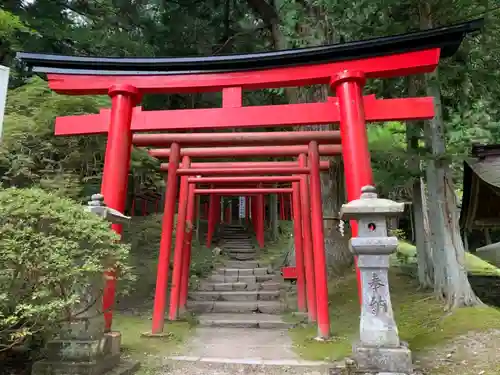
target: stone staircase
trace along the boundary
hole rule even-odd
[[[202,281],[198,289],[190,293],[188,299],[188,309],[199,314],[199,322],[201,326],[237,328],[285,328],[289,326],[280,317],[286,306],[281,301],[281,276],[275,274],[271,268],[257,261],[257,252],[250,234],[241,226],[228,225],[221,229],[219,245],[230,260],[223,267],[219,268],[206,280]]]
[[[292,342],[287,331],[289,324],[281,319],[281,313],[286,309],[282,299],[282,277],[273,272],[271,268],[257,260],[258,250],[254,247],[252,237],[242,226],[226,226],[220,231],[218,244],[228,256],[229,260],[201,283],[198,289],[189,294],[188,310],[198,313],[199,324],[194,335],[185,343],[175,355],[167,358],[163,370],[157,375],[231,375],[235,374],[272,375],[330,375],[338,372],[331,372],[332,364],[323,362],[301,360],[294,351]]]

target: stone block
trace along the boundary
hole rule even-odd
[[[267,291],[280,290],[281,286],[281,284],[280,283],[270,282],[263,282],[261,285],[261,289]]]
[[[359,370],[370,372],[408,374],[412,374],[413,370],[411,352],[408,348],[402,346],[397,348],[371,347],[364,347],[359,344],[355,344],[353,347],[353,357]]]
[[[216,290],[214,286],[219,284],[216,284],[203,281],[199,284],[198,289],[198,290],[203,291],[211,291]]]
[[[104,338],[97,340],[52,340],[47,343],[45,350],[47,359],[51,362],[60,361],[75,361],[79,362],[83,361],[90,362],[103,357],[110,352],[109,347],[109,341]]]
[[[193,292],[189,293],[189,298],[196,301],[214,301],[218,299],[219,299],[220,293],[221,292],[215,291],[201,291],[199,292]]]
[[[239,282],[231,284],[232,286],[232,290],[236,291],[240,291],[247,290],[247,286],[248,284],[242,282]]]
[[[91,319],[85,319],[85,318],[67,323],[60,329],[58,333],[58,337],[63,340],[98,340],[103,337],[104,327],[104,318],[100,316],[101,317],[95,317]]]
[[[265,275],[260,275],[256,276],[257,283],[258,282],[264,282],[268,281],[275,280],[277,279],[276,275],[271,275],[267,274]]]
[[[220,313],[244,313],[257,311],[257,301],[250,301],[240,302],[234,301],[230,302],[224,301],[216,301],[213,306],[213,312]]]
[[[285,307],[280,301],[258,301],[257,307],[260,312],[266,314],[279,314],[284,311]]]
[[[266,301],[270,301],[279,299],[280,296],[280,292],[278,291],[260,291],[259,294],[259,300]]]
[[[254,253],[229,253],[230,256],[236,260],[244,261],[247,260],[251,260],[255,258],[256,254]]]
[[[257,276],[264,276],[268,275],[267,268],[255,268],[253,271],[254,275]]]
[[[253,269],[240,269],[239,272],[239,276],[253,276]]]
[[[197,313],[205,313],[213,311],[215,302],[213,301],[187,301],[187,306],[188,310]]]
[[[216,291],[229,291],[233,290],[233,285],[235,284],[229,283],[216,283],[214,284],[213,285],[213,290]]]
[[[257,291],[251,292],[253,291],[234,291],[230,292],[222,292],[220,295],[220,299],[226,301],[255,301],[259,298],[258,297]]]
[[[112,355],[120,355],[121,349],[121,333],[116,331],[112,331],[114,332],[108,332],[104,334],[104,336],[109,343],[109,353]]]
[[[251,291],[260,290],[259,283],[258,285],[255,281],[254,283],[248,283],[244,285],[246,285],[246,289],[247,291]]]
[[[254,276],[239,276],[238,281],[244,283],[248,284],[255,283],[256,283],[256,277]]]
[[[233,269],[227,268],[225,269],[224,270],[224,275],[227,276],[238,276],[239,272],[239,270],[237,269]]]
[[[210,278],[211,281],[215,283],[224,283],[225,281],[225,276],[223,275],[211,275]]]
[[[87,362],[68,362],[45,360],[39,361],[33,364],[31,375],[64,375],[68,374],[75,375],[101,375],[108,371],[109,371],[119,364],[120,360],[119,355],[110,355],[99,359]]]
[[[224,275],[224,282],[227,283],[234,283],[239,281],[239,277],[237,275],[235,276],[230,276],[226,275],[225,277]]]
[[[259,264],[257,261],[235,261],[231,260],[226,263],[226,266],[229,268],[248,269],[258,268]]]

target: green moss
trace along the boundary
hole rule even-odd
[[[409,344],[411,349],[416,352],[445,342],[453,338],[471,331],[481,331],[500,326],[500,311],[491,307],[469,308],[459,309],[451,313],[446,313],[442,304],[429,293],[417,291],[418,285],[409,276],[398,274],[396,270],[392,270],[390,274],[392,303],[401,338]],[[359,309],[357,293],[356,279],[354,275],[350,276],[329,285],[330,314],[333,338],[330,342],[318,342],[314,341],[316,330],[314,326],[308,325],[299,326],[290,330],[290,334],[293,340],[296,350],[303,358],[311,360],[338,360],[350,355],[352,342],[356,340],[359,329]]]
[[[115,314],[113,318],[113,328],[122,333],[122,351],[124,355],[140,362],[141,366],[137,375],[154,375],[159,373],[162,366],[162,360],[167,356],[174,354],[194,331],[193,324],[190,320],[171,322],[166,322],[164,330],[167,334],[165,337],[143,337],[142,334],[151,331],[151,321],[146,315],[135,315]]]
[[[122,348],[124,352],[135,358],[142,360],[145,355],[166,355],[178,348],[189,336],[193,330],[193,324],[189,320],[170,322],[166,322],[165,327],[165,331],[168,335],[161,338],[153,338],[143,337],[142,334],[151,331],[151,321],[147,316],[141,315],[115,314],[113,318],[113,328],[122,333]]]
[[[500,269],[476,256],[470,253],[466,253],[465,259],[467,270],[471,273],[479,275],[500,275]],[[398,249],[398,253],[407,259],[408,263],[416,263],[416,247],[413,245],[403,241],[401,241]]]

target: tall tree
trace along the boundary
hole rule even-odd
[[[332,42],[334,34],[325,21],[326,12],[323,7],[306,1],[283,0],[278,4],[277,0],[268,1],[264,0],[246,0],[249,6],[268,28],[272,39],[274,48],[278,50],[294,47],[314,46]],[[332,167],[327,175],[321,175],[322,187],[323,215],[329,219],[325,221],[325,247],[328,264],[333,274],[341,274],[352,265],[353,258],[348,246],[348,237],[343,237],[338,230],[338,215],[341,206],[345,201],[343,174],[343,165],[340,158],[331,158]],[[288,103],[326,101],[329,90],[327,86],[315,86],[296,89],[286,89],[285,92]],[[320,130],[331,129],[331,127],[322,125],[302,127],[298,130]]]

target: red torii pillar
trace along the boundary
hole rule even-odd
[[[323,213],[321,190],[320,169],[320,162],[318,146],[317,142],[310,142],[309,149],[310,185],[311,207],[311,217],[313,250],[316,297],[318,332],[318,337],[325,339],[330,336],[330,323],[328,303],[328,282],[324,241],[324,236]]]
[[[164,211],[162,223],[162,233],[158,260],[157,275],[152,323],[152,335],[163,333],[165,315],[166,301],[166,296],[168,281],[168,277],[172,240],[173,223],[175,212],[175,204],[177,189],[177,180],[176,171],[178,168],[180,156],[180,145],[174,142],[171,146],[172,155],[169,160],[164,207]]]
[[[256,208],[257,222],[258,224],[256,234],[257,241],[260,248],[264,248],[265,244],[265,236],[264,232],[265,228],[265,198],[263,194],[259,194],[261,195],[256,196]],[[261,184],[258,186],[260,187],[263,185]]]
[[[169,320],[176,320],[178,316],[181,284],[183,262],[184,254],[183,256],[184,242],[186,233],[185,229],[188,199],[188,176],[182,176],[180,188],[178,208],[176,234],[176,238],[174,254],[174,263],[172,276],[170,297],[169,316]],[[184,155],[182,162],[182,168],[190,168],[190,157]]]
[[[179,313],[182,314],[185,312],[189,287],[189,282],[190,268],[192,245],[193,226],[196,219],[195,200],[195,184],[190,183],[188,189],[188,196],[187,211],[185,231],[186,231],[185,236],[182,263],[182,268],[181,285],[179,303]]]
[[[106,148],[101,190],[106,205],[123,213],[125,209],[132,142],[131,124],[133,107],[140,101],[140,95],[138,90],[130,85],[120,84],[111,87],[108,91],[112,103],[107,144]],[[105,283],[103,295],[103,307],[106,331],[111,331],[113,313],[112,310],[115,302],[116,286],[116,271],[112,269],[105,273]],[[122,224],[112,224],[112,228],[120,237],[122,233]]]
[[[306,285],[304,263],[303,244],[302,221],[300,205],[300,183],[298,182],[292,182],[293,212],[294,241],[295,249],[295,259],[297,274],[297,301],[298,309],[301,313],[307,311],[306,294]]]
[[[304,257],[304,264],[306,284],[306,290],[308,313],[308,318],[310,322],[315,322],[317,319],[316,296],[315,285],[313,252],[311,225],[311,214],[308,178],[307,175],[302,175],[300,181],[300,206],[302,222],[302,230],[303,240],[302,244]],[[307,167],[307,158],[305,154],[301,154],[298,159],[300,167]]]
[[[345,165],[357,166],[354,168],[345,168],[345,175],[348,202],[359,198],[361,193],[361,187],[369,185],[373,185],[373,179],[368,142],[362,96],[363,87],[365,83],[365,77],[362,72],[354,71],[344,71],[334,76],[331,80],[331,86],[336,92],[339,101],[340,125],[343,161]],[[358,283],[358,295],[360,304],[362,304],[361,283],[360,275],[356,260],[356,271]],[[351,220],[352,237],[358,236],[358,225],[357,221]]]

